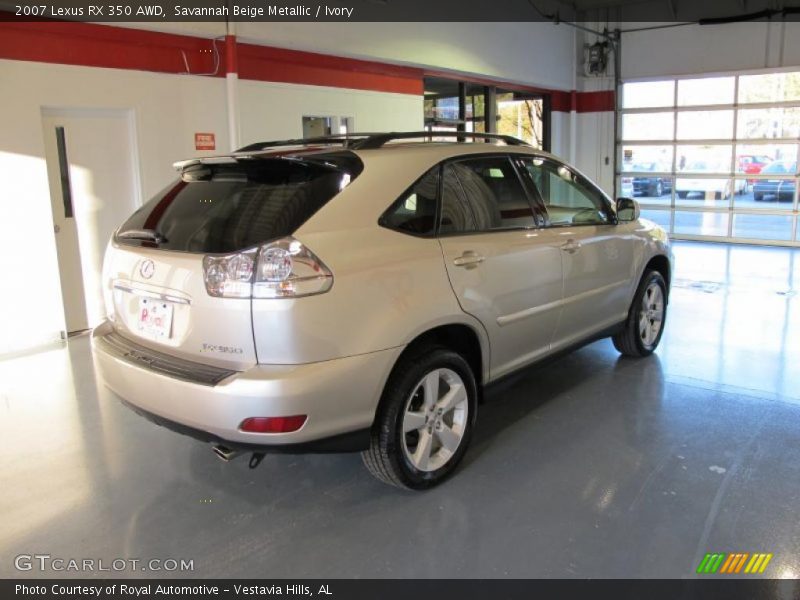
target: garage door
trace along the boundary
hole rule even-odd
[[[622,91],[622,103],[617,140],[618,162],[617,183],[619,195],[636,197],[641,203],[644,216],[661,224],[676,238],[750,242],[800,246],[798,227],[798,159],[800,148],[800,71],[705,77],[677,78],[624,83]]]

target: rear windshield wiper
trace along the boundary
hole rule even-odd
[[[118,237],[128,239],[153,241],[159,244],[167,242],[166,236],[152,229],[133,229],[118,233]]]

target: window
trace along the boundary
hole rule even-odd
[[[291,160],[281,159],[242,160],[232,164],[227,163],[217,164],[204,163],[185,170],[182,179],[163,190],[132,215],[121,227],[116,241],[121,244],[187,252],[210,253],[238,251],[270,240],[291,234],[358,176],[363,167],[360,159],[350,152],[320,154]],[[158,242],[133,235],[138,230],[148,230],[160,238]]]
[[[455,167],[451,164],[444,166],[442,189],[442,201],[439,234],[471,232],[477,231],[477,226],[472,212],[467,205],[463,195],[462,189],[455,172]]]
[[[442,231],[485,231],[534,227],[536,223],[530,203],[518,176],[510,160],[506,157],[482,157],[473,159],[460,160],[446,165],[445,172],[442,217]]]
[[[660,81],[632,82],[623,85],[620,137],[617,141],[618,195],[636,195],[649,217],[669,225],[672,232],[683,238],[705,237],[747,240],[761,239],[770,243],[800,244],[800,179],[794,166],[800,157],[800,71],[793,71],[706,77],[676,77]],[[650,163],[659,163],[654,172],[649,167]]]
[[[439,167],[437,166],[429,171],[424,175],[385,212],[379,223],[386,227],[418,235],[433,235],[435,231],[436,202],[438,193]]]
[[[424,121],[427,131],[438,131],[495,132],[515,136],[538,148],[549,148],[549,110],[543,96],[535,93],[496,88],[482,84],[463,82],[448,78],[428,77],[424,79]],[[489,122],[493,116],[496,123]]]
[[[607,205],[601,194],[579,175],[565,165],[542,159],[525,159],[524,164],[530,174],[546,208],[551,226],[592,225],[605,224],[609,222]]]

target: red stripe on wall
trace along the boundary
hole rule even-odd
[[[566,112],[570,112],[574,110],[579,113],[615,111],[615,95],[613,91],[577,92],[565,92],[557,91],[552,93],[551,107],[553,111]]]
[[[16,23],[3,19],[4,13],[0,13],[0,58],[15,60],[172,73],[186,73],[186,63],[193,73],[207,73],[213,71],[214,63],[211,40],[200,38],[85,23],[44,20],[36,22]],[[224,68],[219,68],[220,75],[224,75]]]

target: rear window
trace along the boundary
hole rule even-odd
[[[776,161],[763,168],[761,172],[767,174],[794,174],[796,170],[796,163],[792,163]]]
[[[181,180],[167,187],[131,216],[119,229],[115,239],[121,244],[168,250],[201,253],[222,253],[236,251],[291,234],[360,174],[364,164],[350,151],[298,157],[260,158],[242,158],[234,163],[214,164],[202,163],[185,169]]]

